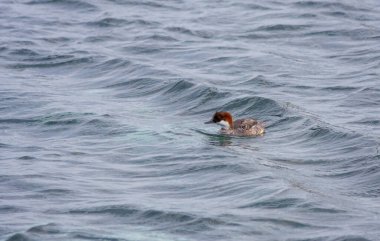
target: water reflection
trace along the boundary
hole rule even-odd
[[[229,146],[233,144],[232,139],[233,138],[229,136],[219,135],[214,135],[212,136],[208,136],[208,140],[209,144],[217,146]]]
[[[233,144],[232,140],[234,137],[219,134],[209,133],[198,129],[194,129],[194,131],[203,135],[207,138],[206,141],[208,143],[212,145],[219,146],[229,146]]]

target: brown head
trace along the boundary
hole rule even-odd
[[[232,115],[228,112],[216,112],[211,120],[207,122],[204,123],[206,124],[215,123],[220,125],[224,127],[225,128],[229,129],[233,129],[233,120]]]

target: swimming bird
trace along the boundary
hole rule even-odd
[[[205,124],[210,124],[215,123],[222,126],[221,130],[219,132],[220,134],[240,136],[257,136],[261,135],[265,132],[265,128],[263,123],[251,118],[245,119],[240,119],[233,121],[232,115],[228,112],[216,112],[213,117],[210,121],[205,122]]]

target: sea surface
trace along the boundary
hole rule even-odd
[[[275,0],[271,1],[227,0],[1,0],[0,5],[0,240],[15,241],[105,240],[110,241],[220,241],[228,240],[249,241],[353,241],[380,240],[380,0]],[[216,111],[230,111],[236,118],[253,117],[263,121],[267,128],[264,136],[249,138],[220,136],[216,125],[204,125]]]

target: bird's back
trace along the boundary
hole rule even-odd
[[[255,136],[264,134],[265,128],[262,122],[260,122],[254,119],[239,119],[235,121],[234,120],[234,125],[233,130],[235,135],[246,136]]]

